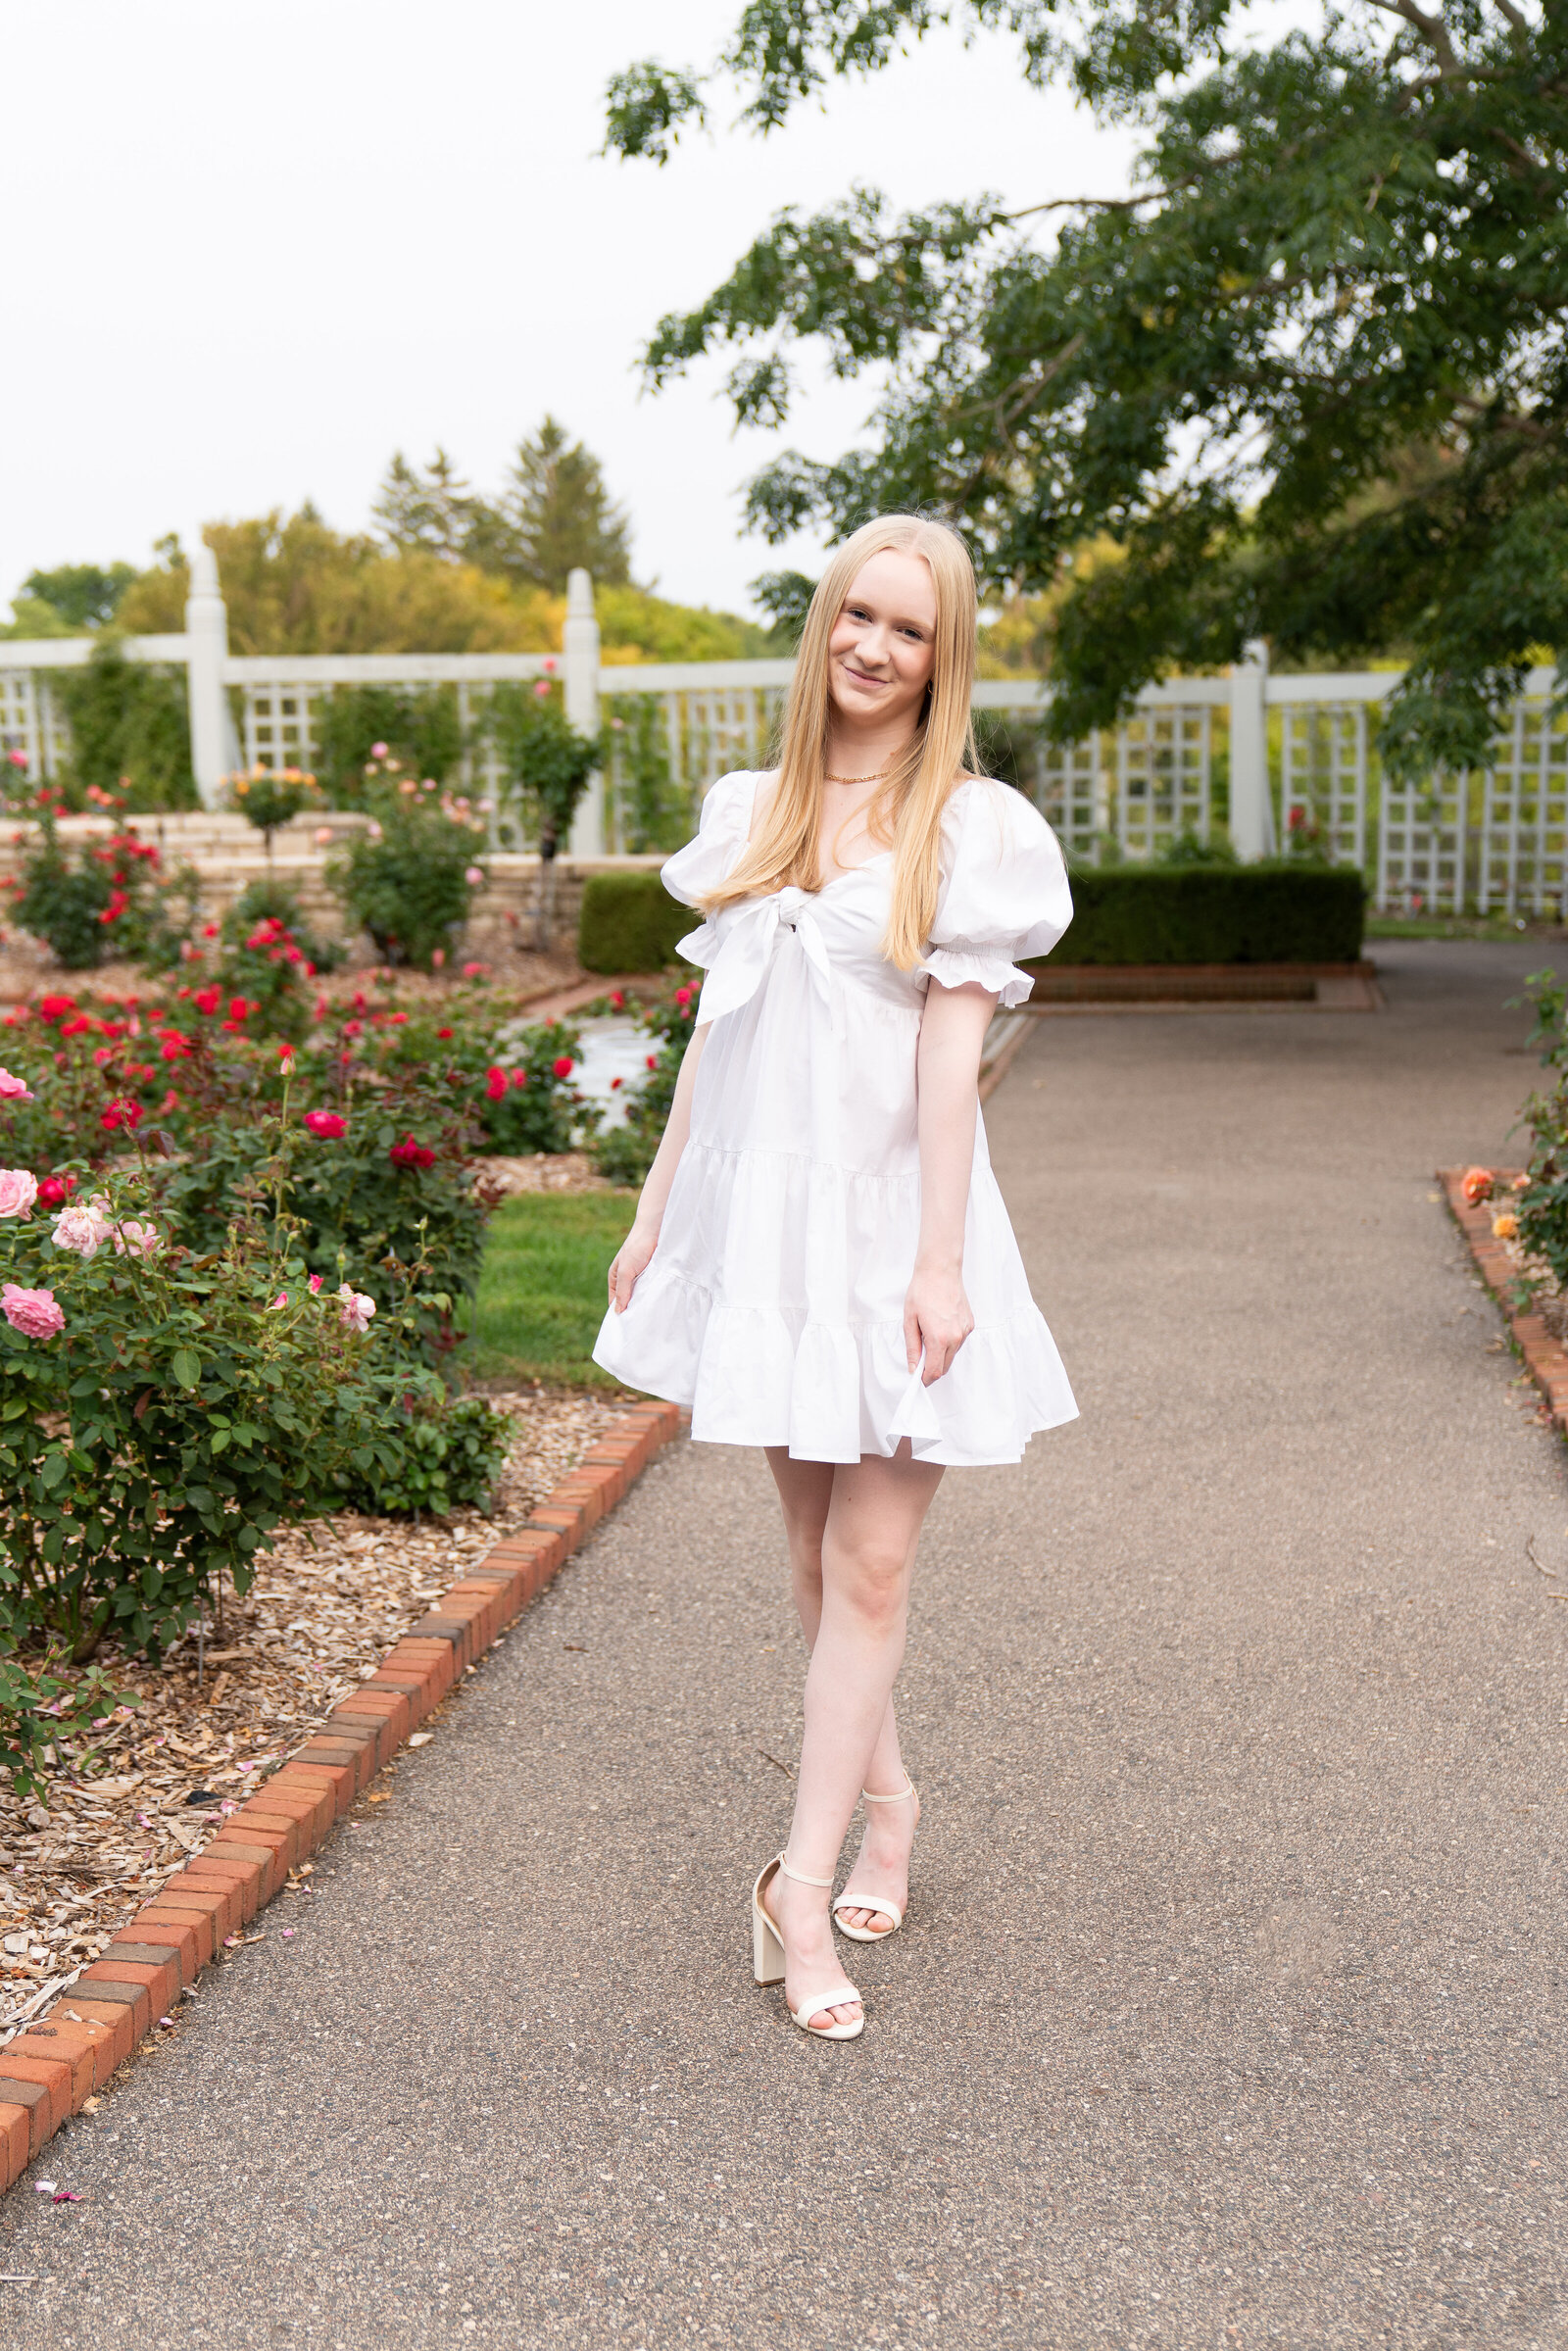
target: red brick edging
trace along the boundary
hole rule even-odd
[[[549,1494],[518,1533],[503,1540],[400,1641],[369,1679],[337,1704],[325,1724],[230,1816],[210,1844],[183,1864],[41,2022],[26,2026],[0,2053],[0,2190],[11,2186],[58,2128],[115,2072],[224,1943],[284,1886],[290,1870],[321,1844],[375,1773],[620,1498],[680,1423],[676,1405],[652,1401],[631,1408],[588,1450],[574,1472]]]
[[[1568,1437],[1568,1348],[1550,1335],[1541,1315],[1514,1310],[1512,1299],[1518,1279],[1518,1269],[1492,1229],[1493,1216],[1507,1200],[1516,1170],[1492,1167],[1494,1197],[1473,1205],[1466,1200],[1461,1188],[1466,1169],[1450,1168],[1437,1171],[1449,1207],[1467,1241],[1479,1271],[1506,1316],[1513,1342],[1546,1402],[1553,1425]]]

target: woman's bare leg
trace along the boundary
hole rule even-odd
[[[942,1470],[910,1460],[903,1446],[895,1457],[865,1456],[857,1464],[795,1463],[775,1447],[767,1452],[783,1503],[804,1625],[817,1624],[806,1689],[806,1723],[794,1818],[786,1850],[792,1866],[809,1877],[831,1879],[856,1802],[886,1741],[897,1755],[897,1729],[890,1724],[891,1692],[904,1650],[908,1587],[920,1529]],[[829,1984],[841,1975],[829,1919],[827,1890],[779,1876],[770,1889],[770,1906],[786,1947],[786,1999],[796,2008],[813,1985]],[[854,2020],[858,2006],[844,2004],[814,2013],[811,2022]]]
[[[784,1447],[767,1448],[767,1458],[779,1493],[790,1555],[794,1595],[808,1655],[814,1649],[822,1609],[822,1544],[833,1490],[833,1465],[793,1460]],[[913,1803],[867,1806],[861,1844],[847,1886],[890,1895],[905,1907],[915,1822]],[[889,1698],[863,1785],[875,1793],[893,1793],[908,1784],[900,1746],[894,1701]],[[855,1908],[846,1913],[849,1922],[876,1935],[890,1930],[885,1913]]]

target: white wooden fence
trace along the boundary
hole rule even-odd
[[[1552,714],[1553,673],[1534,670],[1485,770],[1406,785],[1384,774],[1377,749],[1380,708],[1397,681],[1396,671],[1270,675],[1261,645],[1225,677],[1175,678],[1144,690],[1133,717],[1066,748],[1047,742],[1040,728],[1051,689],[1040,680],[983,680],[973,698],[994,763],[1008,763],[1078,859],[1155,857],[1181,834],[1226,835],[1243,858],[1273,854],[1307,832],[1334,857],[1362,867],[1382,909],[1568,915],[1568,717]],[[504,787],[476,722],[495,683],[560,674],[571,722],[592,733],[608,697],[612,711],[653,697],[658,714],[642,736],[655,743],[675,803],[689,814],[715,776],[764,760],[793,666],[789,661],[603,665],[588,573],[572,573],[563,655],[231,656],[214,558],[198,550],[184,634],[127,640],[129,658],[186,667],[194,770],[206,806],[220,805],[224,775],[242,764],[311,765],[321,698],[341,684],[452,685],[469,751],[466,781],[500,808]],[[0,746],[23,750],[35,776],[55,775],[69,756],[67,733],[48,685],[52,673],[89,659],[91,640],[0,641]],[[625,759],[615,755],[580,808],[569,849],[580,859],[626,848],[632,792]]]

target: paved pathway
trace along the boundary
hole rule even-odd
[[[1539,953],[1479,946],[1392,952],[1388,1013],[1090,1018],[1042,1022],[989,1110],[996,1159],[1085,1413],[1012,1471],[951,1476],[933,1513],[906,1689],[909,1746],[928,1796],[911,1921],[893,1946],[857,1958],[871,2021],[853,2050],[808,2043],[747,1975],[743,1891],[783,1828],[800,1670],[761,1462],[739,1452],[673,1450],[456,1702],[440,1739],[400,1764],[393,1798],[339,1835],[315,1883],[193,2001],[175,2038],[50,2149],[45,2167],[87,2200],[46,2207],[23,2184],[0,2207],[0,2267],[44,2282],[0,2288],[6,2346],[836,2346],[1560,2345],[1568,2336],[1563,2209],[1568,2079],[1561,2023],[1566,1619],[1523,1546],[1568,1571],[1568,1492],[1428,1180],[1436,1162],[1497,1152],[1534,1068],[1504,999]]]

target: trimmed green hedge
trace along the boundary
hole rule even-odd
[[[1056,964],[1345,963],[1360,957],[1366,892],[1361,875],[1354,869],[1269,861],[1241,866],[1184,867],[1120,866],[1073,872],[1074,921],[1051,960]],[[585,970],[609,974],[658,970],[677,959],[675,943],[702,920],[696,912],[668,898],[655,872],[593,874],[584,884],[577,954]]]
[[[1352,867],[1304,866],[1281,860],[1234,866],[1152,867],[1123,866],[1073,871],[1074,919],[1050,960],[1054,965],[1098,965],[1352,962],[1360,957],[1366,892],[1361,874]]]
[[[585,971],[607,974],[657,971],[677,960],[676,943],[703,922],[701,914],[667,896],[656,871],[591,874],[585,881],[579,917],[577,957]]]

